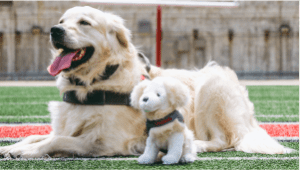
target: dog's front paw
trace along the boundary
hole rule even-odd
[[[14,158],[20,158],[18,157],[27,158],[39,158],[43,156],[44,155],[42,151],[35,148],[30,147],[26,146],[22,146],[24,147],[18,147],[13,149],[9,151],[9,154]]]
[[[8,154],[11,149],[14,149],[10,146],[3,146],[5,147],[0,147],[0,157],[2,155],[3,156]]]
[[[183,156],[182,156],[180,160],[181,163],[190,163],[194,162],[196,158],[194,158],[196,157],[191,154],[187,154]]]
[[[144,155],[141,155],[138,159],[139,164],[150,164],[154,163],[155,160],[156,159],[148,155],[142,154]]]
[[[162,157],[163,164],[175,164],[179,162],[179,159],[172,155],[168,154],[169,155],[164,155],[166,156]]]

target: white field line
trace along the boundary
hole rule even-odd
[[[51,125],[51,123],[0,123],[0,127],[3,126],[28,126],[26,125],[38,126]],[[276,124],[285,125],[285,124],[287,125],[292,124],[299,125],[299,122],[257,122],[260,124]]]
[[[36,97],[41,98],[47,98],[56,97],[60,97],[57,95],[31,95],[23,94],[20,94],[16,95],[0,95],[0,98],[17,98],[21,96],[19,95],[23,95],[22,98],[26,98],[24,97],[29,98],[38,98]]]
[[[273,118],[276,117],[274,118],[285,117],[299,117],[299,115],[255,115],[255,117],[269,117]]]
[[[41,86],[56,86],[56,82],[54,81],[1,81],[0,84],[0,86],[34,86],[32,87]]]
[[[257,122],[260,124],[275,124],[286,125],[284,124],[288,125],[293,124],[299,125],[299,122]]]
[[[11,116],[0,116],[0,119],[11,118],[50,118],[50,115],[40,116],[24,116],[20,115],[22,116],[15,115],[17,116],[13,116],[9,115]],[[292,117],[290,118],[299,117],[299,115],[255,115],[255,117],[262,117],[269,118],[267,117],[272,118],[287,117]]]
[[[239,80],[240,84],[245,85],[251,86],[260,85],[269,85],[267,86],[272,85],[299,85],[299,79],[294,79],[296,80]]]
[[[272,137],[272,138],[277,140],[278,141],[299,141],[299,137]]]
[[[47,115],[43,116],[0,116],[0,119],[11,118],[50,118],[50,115]]]
[[[292,80],[239,80],[239,82],[243,85],[299,85],[299,79],[296,79]],[[0,86],[56,86],[56,82],[54,81],[0,81]]]
[[[3,126],[28,126],[26,125],[33,126],[40,126],[51,125],[51,123],[0,123],[0,127]]]
[[[299,100],[287,100],[283,101],[275,100],[254,100],[251,102],[259,104],[257,103],[291,103],[294,102],[292,103],[299,102]]]
[[[50,102],[20,102],[22,103],[18,102],[12,102],[10,103],[0,103],[0,105],[36,105],[47,104]]]
[[[5,159],[0,159],[0,161],[24,161],[33,160],[52,161],[68,161],[81,160],[86,161],[90,160],[95,161],[107,160],[112,161],[137,161],[138,158],[31,158],[27,159],[21,158],[14,159],[10,158],[3,158]],[[197,157],[196,161],[202,161],[221,160],[262,160],[290,160],[299,159],[299,157],[284,157],[280,158],[274,157],[226,157],[228,158],[224,157]]]
[[[274,139],[280,142],[299,142],[299,137],[271,137]],[[19,142],[23,140],[23,139],[27,137],[21,137],[19,138],[0,138],[0,143],[4,142],[13,143]]]

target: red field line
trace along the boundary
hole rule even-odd
[[[299,124],[263,124],[259,126],[266,130],[268,134],[272,137],[299,137]]]
[[[52,130],[51,125],[45,125],[37,126],[31,125],[27,125],[25,126],[0,126],[0,138],[15,138],[26,137],[32,135],[44,135],[49,134]],[[263,124],[259,126],[266,130],[268,134],[272,137],[299,137],[299,124]]]

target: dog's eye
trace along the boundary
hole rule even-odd
[[[58,23],[61,24],[65,21],[62,20]]]
[[[87,22],[82,20],[82,21],[79,22],[81,26],[82,25],[91,25],[91,24]]]
[[[157,96],[160,97],[160,95],[161,94],[157,93]]]

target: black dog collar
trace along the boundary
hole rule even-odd
[[[150,130],[150,129],[155,127],[159,127],[167,124],[172,122],[177,119],[180,120],[178,121],[184,123],[184,119],[182,115],[181,115],[179,111],[175,110],[169,114],[165,117],[161,119],[155,120],[152,121],[147,119],[146,126],[146,130],[148,135]]]
[[[83,102],[79,101],[76,95],[76,91],[69,91],[65,92],[63,97],[63,101],[70,103],[84,105],[123,105],[130,106],[130,94],[122,94],[109,91],[106,91],[96,90],[92,92],[87,94],[86,100],[82,101]]]
[[[76,95],[76,91],[69,91],[65,92],[63,97],[63,101],[70,103],[76,104],[87,105],[123,105],[130,106],[130,93],[128,94],[117,93],[109,91],[96,90],[87,94],[86,98],[83,102],[79,101]],[[109,79],[116,71],[118,69],[119,65],[107,65],[104,72],[100,76],[99,74],[99,78],[93,80],[91,84],[92,84],[98,81],[101,81]],[[74,77],[70,77],[69,80],[71,84],[78,86],[86,86],[84,82],[81,82],[79,78]],[[141,75],[144,77],[149,78],[147,75]]]

